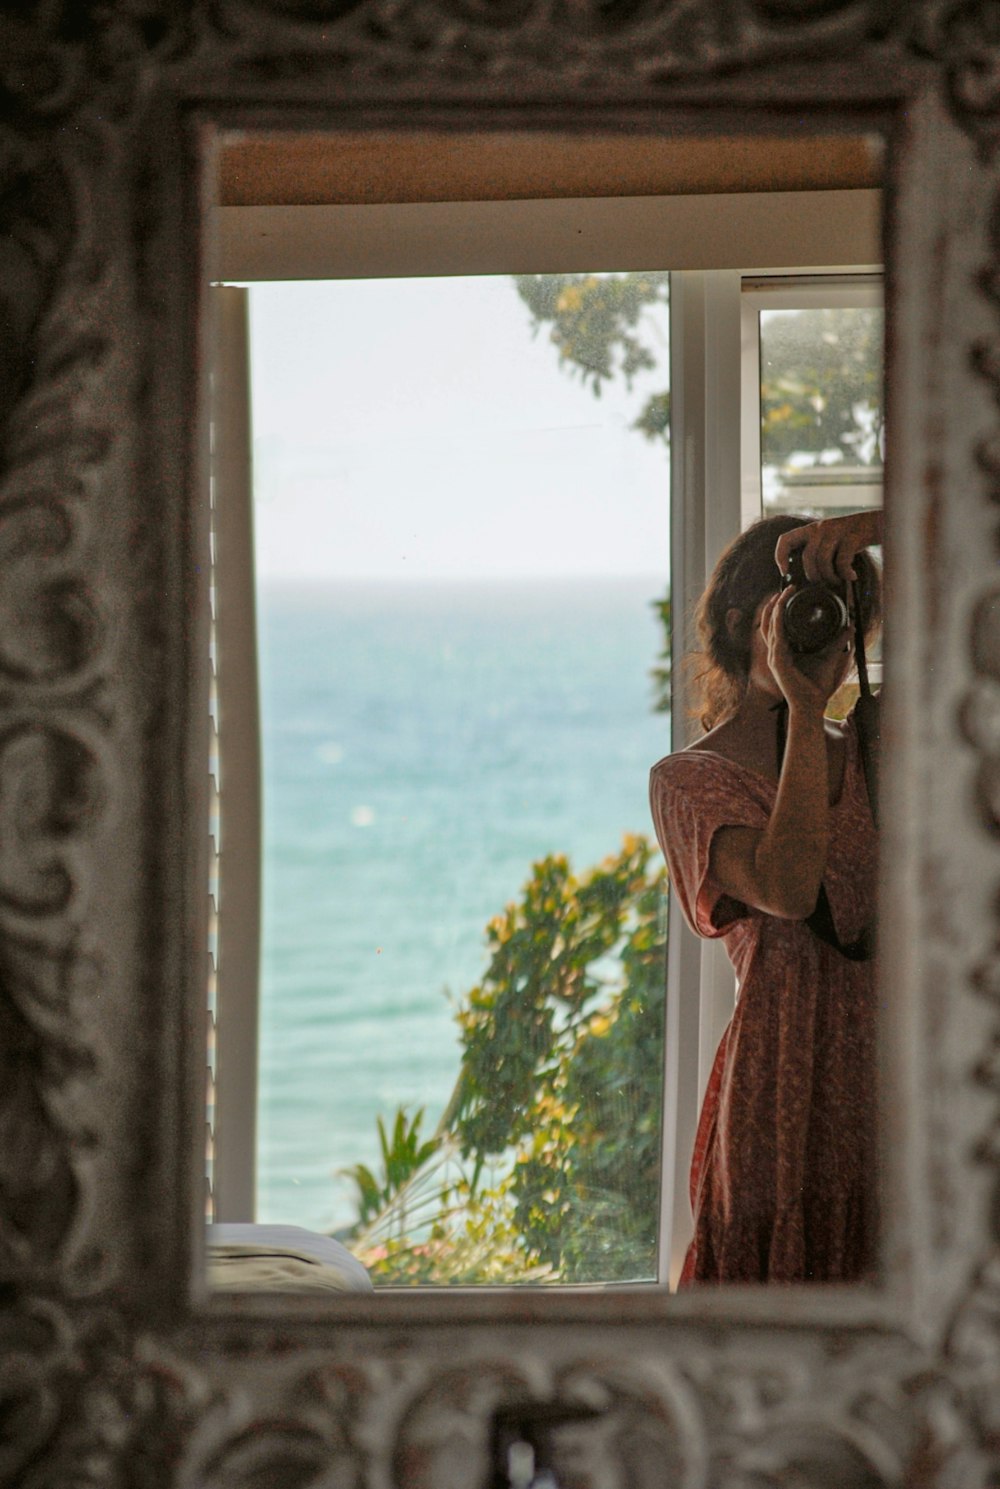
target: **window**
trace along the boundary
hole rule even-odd
[[[852,272],[760,274],[736,269],[672,274],[673,440],[672,580],[675,616],[690,616],[718,554],[738,531],[769,510],[789,510],[811,517],[881,504],[882,420],[881,275],[861,257]],[[690,1235],[688,1165],[700,1103],[718,1044],[732,1013],[736,990],[732,969],[720,941],[696,941],[673,903],[670,914],[666,1061],[667,1081],[662,1275],[677,1278]],[[677,667],[673,725],[677,747],[687,724]],[[675,658],[686,652],[693,639],[676,627]],[[846,387],[833,402],[832,419],[829,392]],[[868,671],[878,681],[878,660]]]
[[[743,391],[741,430],[744,521],[762,513],[789,511],[814,519],[882,506],[885,441],[883,285],[880,273],[846,275],[746,277],[741,284]],[[833,702],[833,712],[848,710],[858,693],[850,681]],[[881,641],[868,659],[871,682],[881,682]]]
[[[651,1280],[656,1274],[663,998],[662,864],[647,825],[646,770],[670,745],[664,717],[652,708],[668,557],[668,450],[660,428],[646,441],[628,424],[664,401],[668,371],[666,275],[342,281],[255,285],[249,293],[263,795],[263,913],[256,1217],[343,1235],[381,1281]],[[227,806],[225,707],[221,727],[223,863]],[[604,394],[565,377],[559,351]],[[585,335],[594,320],[612,336]]]
[[[881,275],[745,277],[742,282],[742,478],[744,518],[764,512],[788,510],[817,518],[881,505],[884,450],[883,323]]]
[[[700,588],[704,572],[718,548],[739,521],[741,452],[731,433],[739,428],[740,375],[740,275],[732,271],[689,271],[673,275],[670,356],[674,403],[673,419],[675,450],[683,447],[684,462],[674,461],[672,535],[675,597]],[[684,1226],[687,1154],[697,1105],[697,1079],[692,1077],[714,1046],[721,1004],[707,995],[713,985],[725,987],[725,969],[713,968],[697,946],[696,984],[702,987],[701,1001],[692,1021],[690,1005],[681,1009],[678,988],[690,988],[691,949],[684,950],[672,924],[670,954],[673,1005],[667,1015],[667,1117],[661,1207],[659,1259],[616,1275],[607,1271],[602,1280],[659,1276],[664,1281],[681,1244]],[[434,1119],[426,1117],[421,1134],[413,1133],[412,1120],[422,1101],[415,1093],[408,1102],[402,1128],[397,1128],[394,1106],[384,1107],[387,1141],[397,1135],[402,1149],[419,1147]],[[348,806],[347,819],[356,837],[371,836],[380,812],[369,800],[359,800]],[[660,720],[656,738],[638,748],[634,764],[644,798],[646,772],[653,760],[670,746]],[[314,755],[312,764],[335,774],[346,761],[344,742],[331,734],[317,745],[326,757]],[[272,663],[264,662],[265,671],[277,661],[275,672],[287,676],[297,651],[280,641],[271,645]],[[222,833],[225,846],[227,814],[225,707],[222,711]],[[655,652],[655,627],[642,647],[642,670],[646,672]],[[221,1066],[219,1112],[224,1108],[226,1040],[220,1032]],[[219,1143],[217,1179],[224,1173],[235,1147]],[[385,877],[375,874],[364,891],[369,899],[381,893]],[[401,634],[415,644],[420,627],[410,617]],[[223,846],[222,925],[226,923],[227,884]],[[413,1228],[427,1221],[427,1212],[412,1211],[407,1223]],[[510,634],[510,614],[493,632],[497,640]],[[338,1160],[334,1153],[324,1160],[324,1183]],[[469,617],[459,620],[456,613],[448,623],[469,633]],[[728,438],[714,441],[708,432],[728,425]],[[300,1039],[300,1050],[308,1051],[313,1041],[309,1028]],[[649,594],[640,602],[645,622],[649,620]],[[364,1159],[345,1152],[345,1167]],[[717,498],[720,491],[732,491],[734,500]],[[225,957],[221,957],[220,975],[225,988]],[[372,1027],[373,1042],[381,1039],[382,1029]],[[440,635],[432,645],[447,647],[448,641]],[[539,618],[522,615],[537,630]],[[450,1170],[461,1183],[461,1164]],[[454,1161],[454,1154],[439,1159],[443,1165]],[[230,1218],[250,1218],[245,1209],[238,1217],[229,1211]],[[574,388],[583,410],[582,389]],[[649,832],[644,815],[639,829]],[[472,686],[476,679],[471,673],[465,686]],[[732,1001],[732,981],[729,975],[728,996]],[[606,633],[609,627],[599,621],[598,629]],[[423,1198],[410,1194],[407,1203]],[[583,857],[595,858],[595,852],[584,852]],[[399,1208],[389,1214],[399,1220]],[[377,945],[369,950],[379,958]],[[487,1280],[509,1280],[506,1275]],[[484,1217],[490,1225],[497,1217]],[[434,620],[426,615],[420,624]],[[872,240],[861,233],[866,245]]]

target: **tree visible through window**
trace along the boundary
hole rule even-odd
[[[761,446],[763,504],[770,509],[785,507],[818,516],[880,504],[885,437],[883,375],[883,312],[880,307],[830,306],[760,311]]]
[[[616,324],[606,339],[613,356],[600,405],[565,379],[507,279],[254,287],[252,294],[257,551],[265,786],[260,1219],[295,1221],[345,1237],[381,1282],[580,1281],[654,1277],[659,1207],[665,929],[663,864],[646,836],[648,765],[670,747],[657,664],[666,591],[669,471],[664,443],[636,440],[629,400],[660,394],[666,362],[666,279],[639,318],[657,353],[619,366]],[[306,345],[325,349],[316,366],[298,367]],[[631,276],[583,276],[611,289]]]

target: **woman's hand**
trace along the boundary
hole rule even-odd
[[[857,578],[853,565],[854,556],[862,549],[882,542],[882,509],[869,509],[861,512],[813,522],[785,533],[778,540],[775,552],[776,563],[782,575],[788,572],[790,556],[793,551],[801,549],[805,578],[811,582],[819,581],[831,584],[841,581],[850,582]]]
[[[789,588],[765,600],[760,617],[761,630],[767,647],[767,662],[773,677],[789,705],[789,710],[822,716],[829,699],[841,684],[849,668],[850,648],[848,634],[845,630],[822,652],[806,655],[796,655],[790,648],[785,630],[784,609],[795,591]]]
[[[784,609],[794,591],[789,588],[767,599],[758,615],[770,673],[789,705],[787,737],[774,805],[765,828],[723,827],[713,837],[709,864],[714,882],[728,894],[771,915],[796,920],[805,919],[814,911],[827,860],[830,826],[828,759],[824,717],[826,703],[844,676],[849,660],[846,631],[822,653],[797,657],[789,647],[784,627]]]
[[[812,659],[794,657],[784,633],[784,611],[791,589],[769,597],[758,614],[768,667],[789,706],[785,747],[773,808],[764,829],[730,826],[717,830],[711,845],[710,869],[714,882],[729,895],[768,914],[794,920],[806,919],[815,908],[827,858],[829,839],[828,766],[824,714],[833,672],[826,653]],[[802,671],[802,661],[814,661],[816,670]],[[757,666],[764,659],[757,649]]]

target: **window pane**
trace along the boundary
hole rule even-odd
[[[786,510],[812,518],[821,518],[882,505],[884,447],[884,312],[880,307],[824,308],[768,310],[760,312],[761,414],[761,483],[764,513]],[[846,715],[858,696],[858,683],[851,679],[832,698],[827,712],[833,716]],[[870,648],[867,659],[872,682],[881,682],[881,636]]]
[[[883,310],[876,308],[827,308],[766,311],[760,314],[762,491],[764,511],[785,509],[816,517],[881,504],[884,439],[883,358]]]
[[[570,276],[518,286],[506,278],[254,286],[251,293],[256,540],[264,770],[264,909],[258,1218],[337,1234],[369,1264],[376,1282],[613,1280],[654,1276],[659,1192],[665,912],[662,863],[647,831],[647,769],[669,746],[669,718],[654,709],[666,586],[669,472],[664,432],[668,338],[665,276]]]

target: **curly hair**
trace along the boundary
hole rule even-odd
[[[700,649],[688,658],[696,698],[691,711],[706,731],[737,710],[745,694],[750,670],[752,628],[757,609],[767,597],[781,588],[781,578],[773,557],[778,539],[783,533],[808,524],[809,517],[781,513],[758,520],[738,536],[722,553],[694,613],[695,631]],[[876,634],[881,620],[881,580],[877,562],[864,550],[855,555],[854,568],[859,580],[862,619],[866,641]],[[730,629],[727,616],[733,609],[739,611],[739,621]]]

